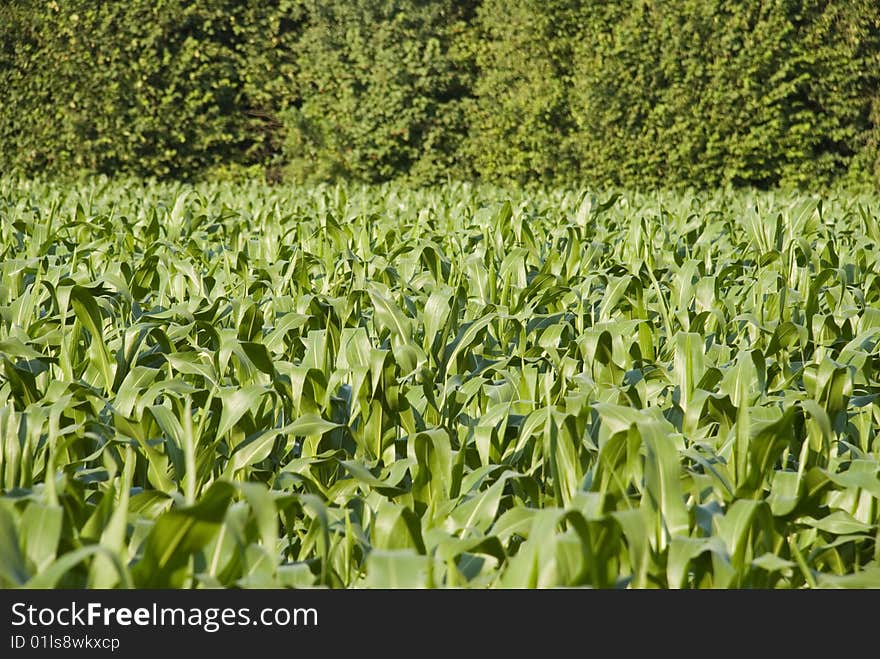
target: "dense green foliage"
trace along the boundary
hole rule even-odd
[[[745,587],[880,586],[880,221],[877,196],[824,198],[766,193],[613,196],[607,199],[568,192],[514,192],[458,186],[413,192],[398,188],[283,188],[95,182],[80,188],[6,180],[0,184],[0,586],[454,586]]]
[[[574,124],[569,99],[571,82],[575,75],[574,48],[579,30],[579,0],[485,0],[480,8],[474,45],[479,75],[474,87],[475,99],[471,119],[467,154],[478,173],[486,178],[514,181],[541,180],[575,180],[579,174],[579,167],[572,150]]]
[[[271,2],[219,0],[195,3],[178,0],[136,0],[120,2],[10,0],[0,11],[0,169],[61,174],[126,172],[164,177],[188,176],[222,165],[270,162],[280,139],[265,128],[277,123],[276,112],[297,95],[290,40],[298,31],[296,2],[281,0]]]
[[[637,186],[793,185],[807,187],[838,181],[880,181],[880,5],[874,0],[831,2],[827,0],[688,0],[681,2],[566,0],[439,0],[285,0],[234,2],[227,0],[169,0],[96,3],[85,0],[9,0],[0,9],[0,169],[25,173],[131,173],[171,178],[227,175],[251,166],[301,181],[348,179],[372,182],[401,179],[419,182],[480,177],[488,181],[548,181]]]
[[[469,14],[468,3],[451,0],[424,2],[377,2],[373,0],[310,1],[305,4],[310,21],[296,49],[303,98],[301,106],[288,111],[288,170],[293,178],[326,180],[343,177],[376,182],[407,174],[423,181],[454,176],[459,143],[466,129],[463,100],[470,87],[473,72],[465,52],[458,52],[456,37],[464,32]]]
[[[581,42],[572,108],[580,130],[577,143],[584,176],[589,180],[645,184],[698,182],[709,185],[728,184],[767,186],[785,183],[806,186],[844,176],[854,155],[864,151],[871,134],[870,113],[880,80],[880,6],[873,0],[839,3],[819,0],[742,2],[738,0],[690,0],[674,3],[637,2],[591,2],[590,21]]]

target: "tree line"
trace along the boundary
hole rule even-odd
[[[0,14],[0,170],[28,175],[74,176],[96,173],[194,179],[251,176],[307,182],[347,179],[369,182],[399,180],[420,184],[472,179],[519,184],[534,182],[604,186],[813,186],[844,182],[880,184],[880,4],[875,0],[682,0],[673,3],[656,0],[138,0],[98,3],[88,0],[6,0]]]

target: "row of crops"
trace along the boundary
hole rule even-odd
[[[73,185],[0,181],[0,587],[415,587],[767,587],[880,586],[880,350],[880,198],[854,195],[812,196],[778,193],[592,194],[453,186],[419,192],[391,186],[288,188],[97,181]]]

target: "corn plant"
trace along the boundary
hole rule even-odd
[[[225,184],[186,185],[99,180],[76,185],[0,180],[0,587],[421,587],[784,588],[880,586],[880,348],[880,197],[749,192],[622,194],[514,190],[456,185],[427,190],[352,186],[289,188]]]

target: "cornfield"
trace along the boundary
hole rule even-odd
[[[225,184],[182,185],[101,180],[69,185],[5,179],[0,187],[0,585],[7,588],[412,587],[784,588],[880,586],[880,379],[880,197],[746,192],[624,194],[512,190],[462,185],[415,191],[396,186],[287,188]]]

